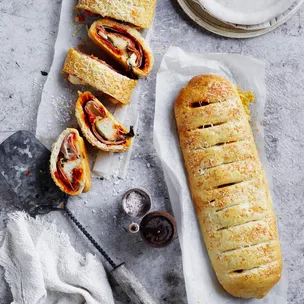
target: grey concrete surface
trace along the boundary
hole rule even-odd
[[[209,33],[195,25],[181,10],[175,0],[158,0],[151,44],[158,62],[170,45],[180,46],[188,51],[201,52],[223,52],[236,53],[256,57],[265,61],[267,70],[266,82],[268,91],[265,117],[266,149],[274,180],[274,203],[278,220],[285,263],[289,272],[290,283],[288,293],[288,302],[292,304],[304,304],[304,271],[304,209],[302,205],[304,194],[304,160],[303,155],[304,143],[304,110],[303,106],[304,82],[304,8],[285,24],[273,32],[261,37],[249,40],[235,40],[219,37]],[[76,215],[117,261],[126,261],[134,272],[149,286],[152,293],[164,303],[181,304],[186,303],[186,299],[182,273],[181,254],[178,242],[165,249],[159,250],[149,248],[143,244],[138,236],[132,236],[124,231],[131,221],[121,213],[119,202],[124,191],[132,186],[146,187],[152,194],[155,209],[171,209],[160,163],[153,149],[152,136],[154,105],[155,71],[142,83],[139,134],[132,157],[127,180],[115,184],[111,193],[107,189],[111,188],[113,181],[103,181],[95,180],[93,186],[99,190],[94,194],[100,196],[100,206],[90,205],[90,195],[73,199],[70,206]],[[52,62],[53,48],[56,37],[61,1],[36,1],[32,0],[6,1],[0,0],[0,14],[1,18],[0,31],[0,97],[2,109],[0,113],[0,141],[19,129],[35,130],[35,120],[45,78],[40,71],[49,71]],[[70,234],[71,241],[80,252],[94,251],[72,225],[62,214],[56,213],[48,215],[49,220],[55,219],[59,230],[65,230]],[[14,209],[14,197],[0,179],[0,229],[5,226],[6,214]],[[0,304],[10,303],[12,298],[0,269]],[[129,302],[120,289],[115,285],[116,302],[125,304]],[[158,265],[162,265],[161,271],[153,272],[154,268],[160,269]]]

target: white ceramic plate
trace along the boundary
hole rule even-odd
[[[209,31],[224,37],[235,38],[251,38],[263,35],[273,30],[278,27],[282,24],[286,22],[292,15],[286,16],[274,24],[266,28],[256,29],[245,29],[236,27],[221,21],[215,18],[206,12],[200,5],[196,3],[192,0],[177,0],[180,5],[186,14],[195,22],[202,27]]]
[[[290,8],[295,1],[296,0],[198,0],[205,9],[205,10],[218,19],[227,22],[235,24],[246,25],[253,25],[266,22],[272,19],[281,14]]]
[[[269,21],[262,23],[254,25],[248,25],[230,24],[235,27],[247,30],[256,30],[265,28],[273,26],[282,20],[287,20],[290,18],[300,9],[304,2],[304,0],[297,0],[288,10],[272,19]]]

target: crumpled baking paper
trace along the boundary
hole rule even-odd
[[[68,51],[71,47],[75,48],[85,45],[94,45],[88,37],[86,25],[73,22],[76,15],[74,8],[75,4],[75,0],[63,0],[61,10],[58,34],[54,48],[54,56],[53,63],[42,91],[41,102],[38,111],[36,133],[37,138],[48,148],[54,143],[61,132],[68,127],[78,128],[75,116],[75,104],[78,97],[77,91],[92,91],[92,88],[85,86],[76,86],[69,83],[66,79],[66,75],[62,73],[63,65]],[[100,176],[107,177],[113,175],[123,178],[125,177],[132,151],[132,145],[128,151],[124,153],[111,153],[95,150],[93,172]],[[133,124],[135,133],[138,120],[137,104],[139,100],[140,82],[139,83],[133,92],[130,105],[124,106],[114,105],[101,100],[105,105],[127,128]],[[150,33],[146,30],[141,33],[149,42]],[[93,152],[89,154],[93,157]]]
[[[154,142],[155,148],[162,162],[174,215],[177,222],[179,237],[182,253],[183,266],[188,300],[188,304],[239,304],[243,303],[258,304],[282,304],[287,303],[288,276],[285,270],[281,279],[263,300],[254,299],[250,300],[237,299],[226,293],[217,280],[209,259],[199,228],[188,185],[178,138],[174,114],[174,103],[180,89],[186,85],[191,78],[197,75],[210,73],[221,75],[236,83],[243,90],[251,90],[255,96],[255,101],[251,107],[251,123],[260,157],[266,173],[270,188],[272,188],[272,179],[264,148],[263,114],[266,97],[265,76],[265,68],[264,63],[256,59],[232,54],[189,54],[176,47],[171,47],[164,56],[157,77],[154,128]]]

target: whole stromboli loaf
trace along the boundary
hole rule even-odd
[[[222,77],[214,75],[202,75],[193,78],[180,92],[175,103],[175,115],[177,122],[179,136],[191,191],[201,229],[212,265],[220,282],[226,291],[235,297],[250,298],[263,298],[281,277],[282,265],[281,251],[275,217],[269,190],[264,171],[258,156],[248,118],[236,89],[229,81]]]

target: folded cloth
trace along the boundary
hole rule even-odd
[[[80,303],[95,304],[114,304],[112,292],[102,263],[91,254],[87,254],[85,258],[74,250],[66,234],[57,232],[56,226],[39,219],[34,219],[22,212],[17,212],[10,215],[6,230],[0,233],[0,265],[5,269],[5,278],[9,285],[14,299],[13,304],[56,304],[76,304]]]

